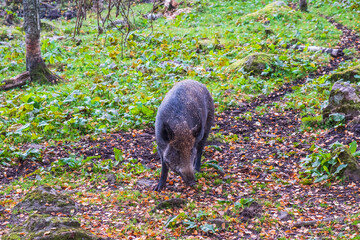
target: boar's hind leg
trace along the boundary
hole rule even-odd
[[[158,191],[159,191],[165,186],[168,174],[169,169],[167,165],[163,162],[165,161],[161,161],[162,163],[162,167],[161,176],[159,182],[154,188],[153,190]]]

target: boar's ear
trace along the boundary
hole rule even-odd
[[[201,125],[200,123],[198,124],[194,127],[191,129],[192,135],[196,138],[200,135],[201,131]]]
[[[161,132],[161,136],[164,140],[168,142],[174,138],[174,133],[167,122],[164,122],[163,125]]]

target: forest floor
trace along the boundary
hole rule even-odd
[[[349,60],[345,55],[330,59],[326,65],[318,66],[316,71],[303,78],[285,84],[277,90],[267,95],[261,95],[230,109],[216,113],[216,121],[204,153],[202,172],[197,175],[197,184],[194,188],[186,187],[181,178],[171,172],[166,187],[160,192],[151,191],[159,179],[161,165],[154,146],[154,128],[149,128],[109,133],[94,137],[89,135],[78,141],[56,141],[54,145],[29,143],[21,145],[23,149],[38,148],[42,150],[42,161],[25,161],[17,165],[6,168],[6,173],[0,179],[0,190],[5,193],[0,198],[0,203],[7,207],[0,214],[0,236],[6,233],[15,222],[10,209],[19,202],[32,185],[48,184],[58,190],[69,194],[80,206],[73,217],[81,222],[82,227],[103,238],[127,239],[237,239],[241,238],[262,239],[359,238],[360,226],[360,183],[339,180],[319,183],[307,183],[301,176],[300,160],[313,151],[312,147],[328,149],[331,144],[338,142],[348,145],[355,140],[360,146],[360,134],[341,126],[329,129],[319,128],[305,129],[302,119],[301,110],[291,107],[291,94],[298,88],[306,86],[308,77],[317,78],[336,70],[340,64]],[[353,48],[359,51],[360,43],[358,35],[353,31],[329,18],[330,22],[343,33],[336,48]],[[76,155],[84,158],[98,156],[98,166],[90,161],[82,164],[81,168],[65,168],[66,174],[63,174],[64,169],[53,164],[60,159],[77,164]],[[186,205],[182,208],[151,211],[159,202],[174,198],[181,198],[187,201]],[[222,219],[219,227],[213,228],[209,224],[211,219]],[[107,159],[114,162],[121,161],[108,171],[106,163]],[[120,156],[115,156],[114,148],[121,150]],[[22,213],[19,217],[25,219],[28,214]],[[218,167],[211,166],[212,161],[216,162]],[[231,92],[225,92],[223,96],[231,95]]]

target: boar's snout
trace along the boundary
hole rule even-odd
[[[195,174],[194,170],[190,170],[186,171],[181,171],[180,174],[186,185],[191,186],[195,185],[196,184],[195,179]]]

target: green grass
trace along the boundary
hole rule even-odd
[[[152,126],[158,106],[167,91],[177,82],[184,79],[191,78],[205,83],[213,95],[218,112],[237,105],[239,101],[247,101],[261,94],[268,94],[286,83],[305,76],[309,73],[315,71],[318,65],[329,61],[329,55],[293,51],[286,49],[286,45],[297,43],[324,46],[334,46],[339,39],[340,33],[334,26],[315,12],[303,13],[284,7],[271,12],[260,10],[273,1],[247,1],[243,2],[206,0],[192,3],[192,13],[179,15],[175,20],[160,19],[154,22],[154,28],[152,34],[148,20],[137,19],[137,29],[130,33],[127,49],[121,48],[121,36],[115,29],[107,29],[107,33],[98,36],[94,18],[90,17],[85,21],[80,35],[73,39],[72,32],[75,20],[67,21],[59,20],[52,31],[43,32],[41,45],[43,56],[53,72],[63,77],[64,82],[54,86],[33,83],[23,88],[0,93],[0,149],[0,153],[7,156],[7,161],[12,161],[11,153],[24,143],[51,142],[61,140],[75,140],[87,134],[95,136],[103,133]],[[0,46],[0,79],[6,79],[25,70],[23,39],[17,37],[10,41],[12,47]],[[233,62],[255,52],[267,53],[276,55],[276,71],[265,70],[261,76],[252,76],[242,72],[228,72],[227,68]],[[298,107],[316,93],[309,89],[309,97],[299,94]],[[136,6],[139,11],[145,12],[152,7],[148,4]],[[313,104],[316,110],[323,99],[317,97]],[[64,36],[64,40],[48,40],[53,35]],[[266,29],[271,30],[269,35],[265,34]],[[120,56],[123,49],[124,57]]]

